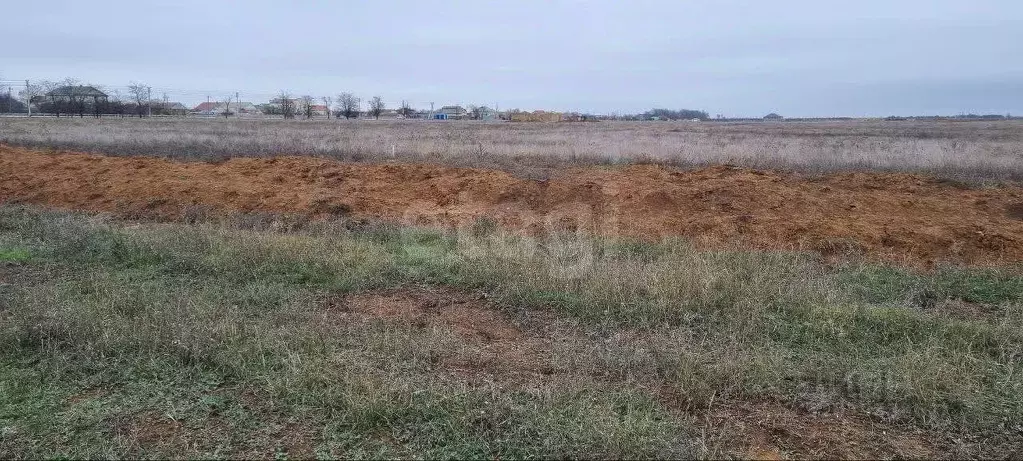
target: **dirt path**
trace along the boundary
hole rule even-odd
[[[985,264],[1023,261],[1023,188],[967,189],[921,176],[905,174],[847,173],[811,179],[788,174],[723,167],[684,171],[650,165],[568,169],[549,181],[524,180],[499,171],[451,168],[414,164],[349,164],[309,157],[238,158],[215,164],[178,162],[146,157],[113,157],[75,153],[50,153],[0,145],[0,200],[133,216],[181,217],[190,210],[205,209],[217,212],[288,212],[320,216],[344,214],[439,226],[462,226],[486,215],[506,227],[536,233],[580,229],[606,234],[644,237],[684,236],[706,245],[741,243],[759,248],[815,250],[825,254],[853,251],[892,261],[925,264],[941,260]]]

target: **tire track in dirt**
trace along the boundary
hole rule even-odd
[[[298,213],[319,217],[342,214],[443,227],[464,226],[485,215],[506,228],[539,234],[567,229],[653,239],[681,235],[708,247],[737,244],[756,248],[813,250],[826,255],[851,252],[900,263],[923,264],[944,261],[981,265],[1023,261],[1023,188],[1016,186],[973,190],[919,175],[853,172],[812,178],[791,174],[721,166],[687,171],[652,165],[572,168],[547,181],[526,180],[498,171],[399,163],[351,164],[311,157],[237,158],[218,163],[180,162],[148,157],[115,157],[67,152],[55,154],[0,145],[0,201],[136,216],[178,219],[197,208],[217,213],[252,212]]]

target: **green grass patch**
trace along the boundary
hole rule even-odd
[[[1020,268],[940,268],[929,272],[869,264],[829,267],[799,253],[701,250],[678,239],[656,243],[563,236],[541,239],[506,235],[477,225],[462,234],[381,225],[313,224],[286,232],[255,230],[249,224],[131,224],[4,206],[0,210],[0,241],[19,263],[4,269],[14,282],[0,286],[0,450],[18,457],[264,457],[275,456],[503,458],[536,457],[632,458],[716,455],[692,419],[717,403],[771,401],[816,411],[841,408],[884,415],[888,422],[922,430],[973,434],[1010,445],[1021,440],[1005,424],[1023,419],[1023,312]],[[411,285],[445,286],[479,293],[520,331],[514,356],[487,360],[504,346],[487,346],[494,339],[414,319],[359,319],[337,300],[346,294]],[[150,434],[143,424],[173,433],[167,437]],[[983,310],[957,312],[958,303]],[[32,278],[44,268],[57,275]]]
[[[28,262],[32,257],[31,253],[27,250],[22,248],[10,248],[0,247],[0,263],[21,263]]]
[[[913,272],[906,269],[887,266],[868,266],[841,273],[841,281],[865,301],[871,303],[888,303],[900,305],[908,304],[928,308],[947,300],[956,300],[972,303],[995,305],[1023,301],[1023,266],[1013,268],[991,269],[968,269],[953,267],[943,267],[928,273]]]

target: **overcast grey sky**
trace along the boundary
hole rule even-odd
[[[393,105],[404,98],[420,108],[451,103],[499,105],[503,108],[635,112],[653,107],[694,108],[732,116],[758,116],[773,111],[789,116],[991,113],[1023,113],[1023,0],[808,0],[524,1],[384,0],[361,2],[175,0],[171,1],[36,1],[6,2],[0,27],[0,80],[76,78],[114,88],[138,80],[188,105],[238,91],[244,100],[262,102],[281,89],[318,96],[350,91],[365,99],[378,94]]]

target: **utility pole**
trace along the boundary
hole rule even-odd
[[[430,119],[433,119],[434,117],[434,102],[430,102],[431,108],[430,115]]]
[[[148,117],[152,117],[152,102],[151,91],[151,87],[147,86],[147,107]]]
[[[28,116],[30,117],[32,116],[31,107],[31,102],[32,96],[30,88],[30,84],[29,80],[25,79],[26,91],[26,95],[28,100],[26,103],[28,110]]]

